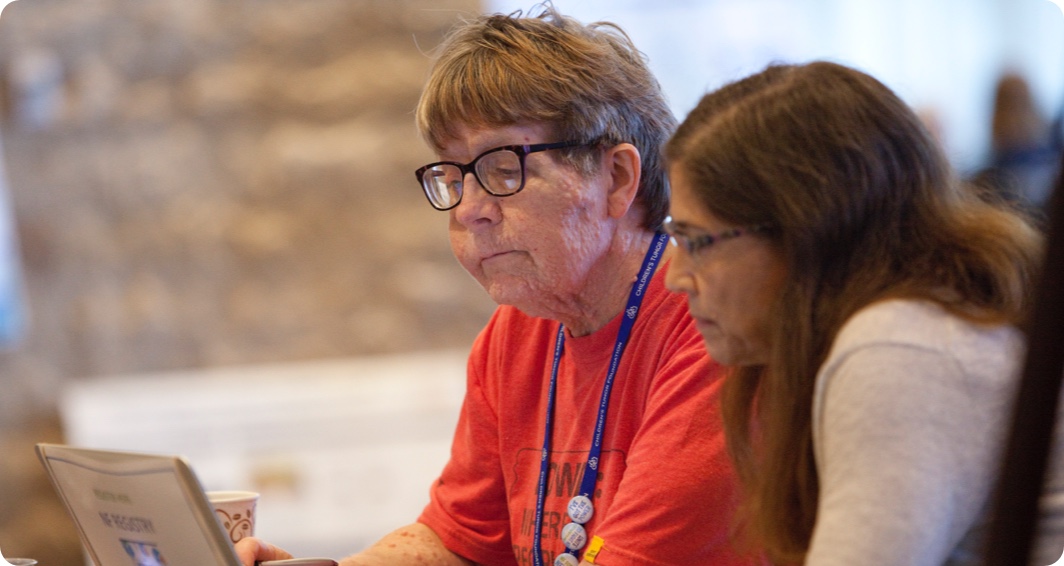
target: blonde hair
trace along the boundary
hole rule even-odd
[[[843,323],[859,309],[885,298],[926,299],[965,319],[985,324],[1019,324],[1030,310],[1030,288],[1040,257],[1040,236],[1027,219],[1016,212],[989,204],[957,181],[941,151],[912,110],[883,84],[861,72],[836,64],[817,62],[798,66],[776,65],[704,97],[667,145],[665,153],[672,167],[681,167],[705,209],[725,221],[740,225],[767,224],[775,228],[766,235],[786,260],[789,276],[772,313],[771,348],[767,365],[737,368],[724,382],[722,403],[728,444],[745,492],[739,527],[746,540],[781,564],[802,563],[815,525],[819,488],[812,443],[811,407],[815,377]]]
[[[575,140],[601,147],[627,142],[637,147],[643,163],[638,198],[646,211],[644,223],[649,230],[659,227],[668,209],[668,188],[660,151],[676,124],[659,86],[642,55],[618,26],[604,22],[586,25],[560,14],[548,3],[537,16],[522,17],[522,13],[485,15],[463,23],[454,28],[440,47],[415,113],[419,130],[428,143],[439,151],[458,126],[499,127],[522,123],[541,123],[550,126],[559,141]],[[592,156],[578,150],[558,152],[587,175],[592,169]]]

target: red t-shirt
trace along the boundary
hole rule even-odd
[[[735,501],[735,482],[725,448],[718,401],[721,372],[709,359],[682,297],[663,288],[664,267],[652,279],[615,378],[608,411],[592,518],[585,527],[605,543],[594,562],[609,566],[661,564],[730,565],[757,563],[737,557],[728,538]],[[550,375],[558,322],[530,317],[511,307],[501,306],[475,342],[468,363],[467,391],[448,463],[431,489],[431,501],[418,520],[433,529],[451,551],[479,563],[531,565],[535,510]],[[558,375],[549,479],[542,524],[543,564],[552,565],[555,555],[565,550],[559,532],[568,521],[566,505],[579,489],[594,430],[603,385],[622,316],[589,336],[574,338],[567,333]]]

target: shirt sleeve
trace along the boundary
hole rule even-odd
[[[946,563],[986,506],[993,485],[1006,401],[1011,398],[1001,389],[1004,379],[982,379],[967,374],[957,360],[947,353],[910,344],[875,344],[855,349],[819,377],[826,382],[821,412],[813,415],[819,435],[817,450],[820,491],[818,514],[806,566],[890,565],[937,566]]]

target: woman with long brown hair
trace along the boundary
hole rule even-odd
[[[745,492],[738,528],[747,542],[765,550],[774,563],[817,565],[929,565],[977,563],[1024,342],[1017,328],[1029,310],[1031,284],[1040,256],[1040,234],[1023,215],[987,202],[957,181],[944,156],[912,110],[884,85],[864,73],[830,62],[772,67],[705,96],[665,148],[674,195],[666,228],[679,249],[668,273],[668,287],[685,295],[710,355],[730,368],[722,399],[728,444]]]

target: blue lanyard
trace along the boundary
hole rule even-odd
[[[644,258],[639,277],[630,293],[616,341],[607,375],[603,386],[595,430],[580,489],[582,496],[589,497],[594,493],[598,472],[598,467],[610,395],[614,378],[644,296],[645,291],[661,257],[668,238],[666,234],[658,232]],[[542,566],[541,531],[549,469],[552,440],[554,406],[558,369],[564,349],[564,327],[559,324],[549,385],[544,437],[538,486],[532,550],[534,566]]]

